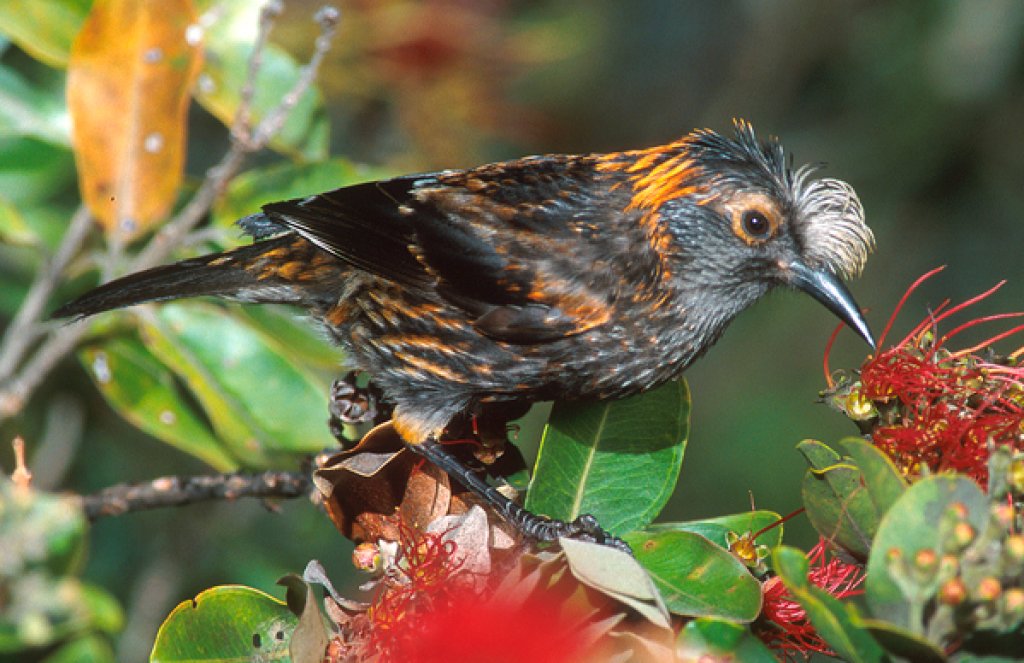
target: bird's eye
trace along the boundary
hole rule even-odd
[[[763,238],[771,232],[772,226],[769,220],[765,214],[758,210],[748,210],[743,213],[741,220],[743,230],[752,238]]]

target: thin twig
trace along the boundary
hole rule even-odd
[[[315,43],[315,49],[309,61],[302,69],[298,78],[293,86],[284,96],[280,104],[267,114],[253,133],[252,141],[256,150],[265,147],[269,142],[283,127],[288,116],[298,103],[302,96],[312,84],[334,37],[340,14],[336,7],[324,6],[318,11],[315,18],[321,29],[321,33]]]
[[[39,270],[25,298],[7,330],[0,345],[0,384],[11,376],[23,359],[27,351],[40,334],[39,324],[48,299],[58,284],[62,273],[84,242],[92,225],[90,212],[83,205],[73,214],[68,229],[52,259]]]
[[[270,33],[274,26],[274,22],[284,9],[281,0],[270,0],[261,8],[257,33],[247,66],[246,78],[240,90],[240,99],[239,108],[230,129],[232,139],[249,147],[251,136],[251,113],[258,74],[262,63],[262,56]]]
[[[279,131],[300,97],[313,82],[334,34],[338,11],[328,7],[318,11],[317,20],[322,28],[313,55],[302,71],[294,87],[250,134],[247,127],[251,111],[252,93],[264,47],[276,13],[272,7],[262,12],[256,44],[250,57],[248,74],[239,108],[232,126],[231,146],[219,163],[209,170],[200,187],[178,214],[160,229],[128,266],[128,271],[136,271],[152,267],[164,261],[171,252],[182,245],[188,235],[206,215],[217,198],[239,171],[247,155],[264,147]],[[51,330],[29,361],[24,362],[26,351],[40,334],[40,319],[47,300],[67,264],[80,248],[89,227],[89,213],[83,209],[77,212],[60,249],[48,269],[41,273],[0,345],[0,369],[10,365],[6,370],[0,370],[0,422],[20,412],[29,397],[48,374],[78,343],[88,330],[86,324],[74,323]]]
[[[20,412],[30,396],[58,363],[75,348],[88,331],[88,325],[80,320],[54,330],[34,353],[30,359],[13,378],[3,384],[0,390],[0,423]]]
[[[105,516],[116,516],[131,512],[168,507],[173,507],[215,500],[233,500],[246,497],[290,499],[310,495],[314,487],[309,472],[268,472],[258,474],[235,473],[218,475],[185,477],[163,477],[142,483],[111,486],[91,495],[81,496],[82,505],[87,517],[92,521]]]

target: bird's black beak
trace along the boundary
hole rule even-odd
[[[786,269],[788,283],[810,295],[831,311],[849,326],[871,346],[872,350],[876,349],[876,343],[866,321],[853,297],[843,282],[830,272],[821,269],[815,270],[798,261],[790,262]]]

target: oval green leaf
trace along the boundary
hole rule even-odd
[[[339,346],[330,342],[323,332],[293,308],[284,306],[261,305],[240,307],[234,310],[243,321],[252,325],[278,353],[291,359],[295,364],[324,372],[324,383],[328,385],[330,380],[338,376],[344,360],[344,354]]]
[[[688,622],[680,632],[677,642],[677,659],[685,661],[740,661],[744,663],[775,663],[779,660],[772,651],[744,625],[729,621],[713,618],[700,618]]]
[[[911,604],[901,589],[902,578],[895,577],[888,561],[893,551],[904,561],[915,559],[918,552],[927,549],[941,555],[942,551],[954,548],[949,513],[954,504],[959,504],[966,508],[968,521],[978,532],[984,528],[988,517],[987,498],[977,484],[965,477],[943,475],[923,478],[909,488],[889,510],[881,521],[872,551],[868,561],[865,588],[867,602],[872,615],[901,628],[916,632],[923,632],[924,624],[912,624]]]
[[[644,528],[643,532],[650,534],[671,531],[685,531],[699,534],[719,546],[728,548],[727,536],[731,533],[741,535],[760,531],[780,521],[782,517],[773,511],[758,510],[705,519],[697,521],[654,523]],[[781,543],[783,532],[783,525],[779,524],[764,531],[758,536],[757,544],[773,548]]]
[[[35,231],[28,224],[23,216],[14,205],[0,196],[0,243],[18,246],[32,246],[39,243],[39,238]]]
[[[91,0],[6,0],[0,4],[0,32],[8,37],[29,54],[50,66],[65,67],[68,61],[72,42],[84,23],[92,2]]]
[[[277,352],[274,341],[223,307],[196,302],[166,304],[158,308],[155,315],[142,315],[143,338],[154,355],[180,376],[202,406],[218,435],[245,466],[264,467],[296,454],[316,452],[332,444],[333,440],[326,425],[328,384]]]
[[[733,555],[700,535],[683,531],[671,531],[651,534],[639,532],[626,535],[625,539],[632,547],[636,558],[652,577],[670,611],[678,615],[716,617],[742,622],[750,622],[756,618],[761,608],[761,585]]]
[[[912,661],[916,663],[944,663],[948,660],[944,653],[936,645],[921,637],[887,622],[875,620],[861,620],[860,625],[872,634],[875,639],[889,652],[903,660]],[[958,663],[966,663],[970,658],[957,657]],[[991,659],[986,658],[985,660],[992,663]]]
[[[95,635],[87,635],[75,639],[59,648],[55,652],[44,659],[42,663],[116,663],[116,657],[110,645],[105,638]]]
[[[255,661],[290,661],[288,646],[298,620],[284,603],[263,592],[243,586],[220,586],[203,591],[195,599],[183,602],[174,609],[160,627],[150,658],[151,663],[218,663]]]
[[[871,544],[880,516],[865,486],[860,470],[854,465],[827,446],[814,440],[805,440],[797,445],[798,450],[802,453],[810,466],[802,482],[802,496],[807,515],[814,527],[822,536],[845,549],[859,559],[866,559],[871,549]]]
[[[64,77],[60,76],[43,82],[29,82],[20,74],[9,68],[0,66],[0,132],[9,136],[19,136],[35,138],[54,146],[70,149],[71,141],[69,112],[64,96]]]
[[[555,405],[544,433],[531,485],[526,498],[526,507],[533,512],[564,520],[572,520],[582,514],[592,514],[610,532],[619,535],[649,524],[664,506],[675,487],[684,454],[689,429],[690,395],[685,381],[681,380],[624,400],[599,402],[560,402]]]
[[[840,442],[861,472],[869,494],[879,516],[882,517],[907,489],[908,484],[888,456],[872,444],[860,438],[848,438]]]
[[[175,384],[173,375],[137,338],[124,336],[110,339],[83,348],[78,356],[101,393],[114,410],[138,428],[171,445],[204,461],[217,470],[225,472],[237,469],[238,464],[225,450],[207,426],[188,404]]]

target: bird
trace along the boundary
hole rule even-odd
[[[735,119],[730,134],[699,128],[674,141],[650,148],[604,153],[532,156],[461,170],[445,170],[357,184],[301,198],[271,203],[237,222],[253,243],[143,271],[106,283],[57,309],[53,317],[74,319],[140,303],[199,296],[301,306],[341,346],[353,367],[368,373],[393,405],[393,426],[407,446],[453,474],[527,534],[547,541],[565,534],[617,542],[586,516],[568,524],[526,512],[462,465],[436,442],[452,419],[495,405],[543,401],[619,399],[643,392],[678,377],[719,339],[731,320],[778,286],[805,292],[825,306],[874,348],[872,333],[844,281],[860,275],[875,241],[853,186],[841,180],[817,177],[818,164],[794,168],[778,138],[759,139],[750,123]]]

